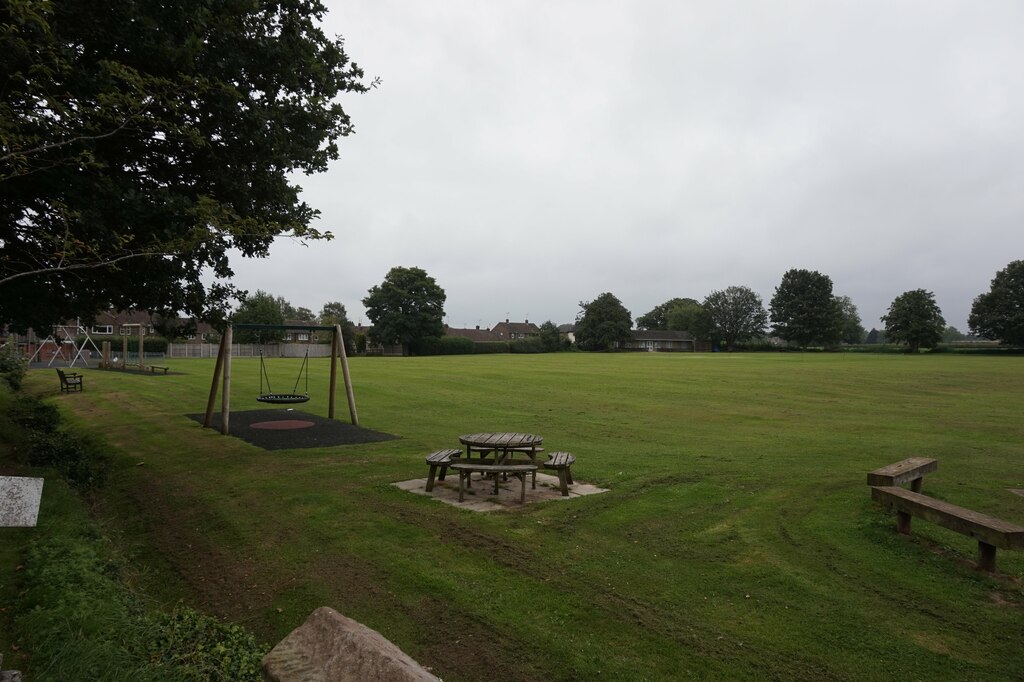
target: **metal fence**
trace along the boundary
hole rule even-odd
[[[275,343],[262,345],[262,352],[265,357],[279,357],[300,358],[305,356],[308,351],[310,357],[331,357],[331,344],[285,343]],[[202,343],[169,343],[167,351],[167,357],[174,358],[215,358],[218,352],[219,344]],[[260,344],[232,344],[232,357],[260,357]]]

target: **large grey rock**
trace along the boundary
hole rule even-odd
[[[269,682],[435,682],[439,680],[379,633],[341,614],[329,607],[321,607],[313,612],[302,625],[294,630],[265,656],[262,662],[263,678]]]

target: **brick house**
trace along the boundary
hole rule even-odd
[[[538,326],[528,321],[512,323],[507,318],[505,322],[496,324],[490,331],[497,336],[497,340],[502,341],[512,341],[525,339],[539,334],[539,330]]]

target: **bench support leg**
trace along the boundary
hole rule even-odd
[[[922,489],[923,481],[923,477],[915,478],[911,483],[911,491],[917,493],[921,493]]]
[[[558,475],[560,486],[561,495],[565,497],[569,496],[567,485],[568,470],[563,468],[558,470]]]
[[[897,531],[902,534],[910,534],[911,530],[911,522],[912,516],[908,513],[900,511],[897,511]]]
[[[982,570],[990,572],[996,572],[996,547],[985,542],[979,541],[978,544],[979,549],[978,556],[978,567]]]
[[[469,472],[459,471],[459,501],[460,503],[464,501],[464,482],[465,478],[469,476]]]
[[[429,471],[428,480],[426,486],[426,491],[430,493],[433,489],[435,480],[436,465],[431,464],[433,465],[429,465]],[[441,478],[443,481],[443,472]]]
[[[526,474],[523,473],[518,476],[521,481],[521,494],[520,503],[525,505],[526,483]]]

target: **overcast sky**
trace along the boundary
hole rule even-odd
[[[701,2],[609,1],[349,0],[331,3],[325,31],[345,38],[348,53],[381,87],[343,100],[357,133],[340,141],[342,156],[326,174],[300,179],[306,201],[323,212],[317,227],[335,232],[336,240],[304,246],[278,241],[266,261],[233,260],[238,287],[265,290],[318,312],[324,301],[340,300],[354,322],[368,322],[360,300],[394,266],[421,266],[447,291],[446,322],[453,327],[491,326],[505,319],[562,323],[574,320],[581,302],[612,291],[636,318],[671,297],[702,297],[731,285],[748,285],[768,303],[785,270],[815,269],[832,277],[835,294],[851,296],[867,329],[877,325],[895,295],[918,287],[933,291],[948,323],[965,331],[971,302],[1009,262],[1024,257],[1024,2],[1010,1]]]

